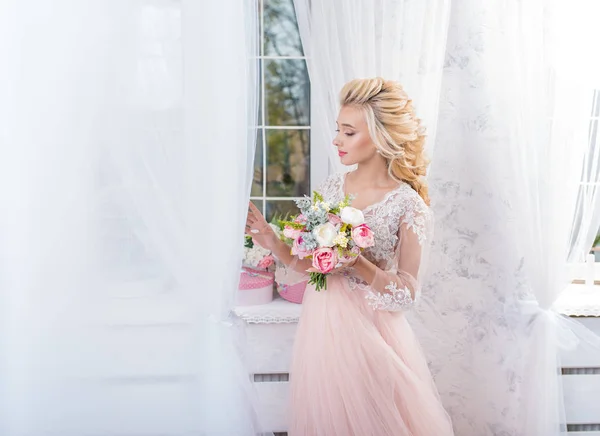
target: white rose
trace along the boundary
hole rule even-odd
[[[351,207],[343,207],[340,216],[343,223],[349,224],[353,226],[357,226],[362,224],[365,222],[363,214],[361,210]]]
[[[334,240],[337,236],[338,232],[334,225],[329,222],[318,226],[313,230],[313,234],[318,242],[320,247],[334,247]]]
[[[270,254],[270,251],[261,247],[256,243],[253,248],[244,248],[244,258],[243,263],[250,266],[256,267],[264,257]]]

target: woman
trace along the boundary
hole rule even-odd
[[[337,135],[333,142],[344,165],[358,164],[355,172],[331,175],[318,189],[327,202],[338,202],[348,193],[355,196],[352,206],[363,211],[366,222],[375,233],[375,244],[351,263],[340,267],[329,277],[326,290],[317,293],[311,285],[307,287],[295,342],[291,374],[290,436],[444,436],[453,434],[450,418],[442,406],[422,351],[404,314],[418,298],[420,291],[418,277],[423,249],[430,239],[432,225],[426,184],[423,179],[428,162],[424,155],[424,131],[415,115],[411,101],[399,84],[379,78],[353,80],[345,85],[340,94],[341,109],[337,121]],[[311,268],[309,259],[300,260],[290,254],[289,248],[277,238],[257,208],[251,204],[245,230],[259,244],[273,251],[280,261],[299,272]]]

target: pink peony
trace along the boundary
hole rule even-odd
[[[291,255],[295,255],[302,259],[312,254],[312,251],[306,249],[302,244],[303,240],[302,233],[294,240],[291,251]]]
[[[302,231],[301,229],[293,229],[295,228],[289,226],[285,226],[283,230],[283,235],[288,238],[295,239],[296,239],[301,235]]]
[[[328,221],[332,224],[337,226],[337,225],[342,223],[342,221],[340,217],[334,214],[329,213],[328,216]]]
[[[362,224],[357,226],[352,229],[352,238],[358,247],[365,248],[370,247],[374,245],[374,234],[370,228],[366,224]]]
[[[338,257],[335,251],[330,248],[324,247],[318,249],[314,251],[313,256],[312,266],[320,272],[326,274],[330,272],[334,269],[338,262]]]
[[[274,263],[274,257],[271,255],[267,255],[258,263],[257,267],[259,268],[266,269]]]

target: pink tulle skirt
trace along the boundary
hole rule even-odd
[[[317,293],[312,285],[308,285],[304,298],[301,318],[298,327],[291,370],[291,401],[289,427],[289,436],[440,436],[453,435],[452,423],[441,402],[421,348],[404,314],[373,310],[367,303],[361,290],[350,290],[346,277],[335,275],[328,279],[328,289]]]

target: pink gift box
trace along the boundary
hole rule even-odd
[[[287,284],[277,283],[277,290],[280,296],[284,299],[293,303],[301,304],[302,302],[308,280],[293,284],[289,285]]]
[[[266,271],[252,269],[244,266],[240,274],[240,279],[237,296],[237,305],[242,306],[260,305],[268,303],[272,301],[273,297],[274,273]]]

